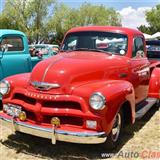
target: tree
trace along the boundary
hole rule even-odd
[[[7,29],[11,28],[18,29],[18,24],[14,23],[10,20],[11,19],[5,16],[3,15],[5,14],[0,14],[0,28],[3,29]]]
[[[160,19],[159,21],[160,13],[160,4],[158,5],[155,7],[154,7],[149,11],[147,11],[145,17],[146,15],[146,19],[149,25],[150,26],[141,26],[137,28],[143,32],[145,32],[149,34],[154,34],[156,32],[160,31]]]
[[[144,33],[148,34],[152,34],[151,28],[144,25],[142,25],[137,28]]]
[[[55,5],[54,12],[54,13],[49,23],[50,29],[55,31],[57,33],[57,37],[56,42],[60,42],[62,39],[66,31],[73,27],[91,25],[108,25],[121,26],[121,21],[119,13],[117,13],[114,9],[110,8],[106,8],[105,6],[101,5],[99,6],[93,5],[89,3],[85,3],[80,6],[81,7],[76,9],[70,8],[62,3],[58,3]]]
[[[45,36],[46,36],[47,32],[46,26],[45,24],[47,20],[47,16],[49,12],[49,6],[50,6],[55,3],[55,0],[11,0],[6,0],[5,6],[3,11],[0,17],[2,21],[0,22],[4,25],[1,25],[1,28],[9,28],[16,29],[20,30],[24,32],[30,37],[33,39],[36,39],[36,43],[37,42]]]
[[[110,25],[121,26],[121,22],[120,15],[114,9],[110,8],[106,8],[105,6],[101,5],[96,6],[89,3],[84,3],[78,8],[71,8],[62,3],[59,3],[55,0],[6,0],[5,6],[3,12],[0,16],[0,22],[1,28],[8,28],[17,29],[22,31],[26,33],[30,39],[35,40],[37,42],[42,41],[45,39],[49,39],[50,35],[56,35],[56,39],[53,40],[59,44],[61,41],[66,31],[73,27],[79,26],[92,25]]]
[[[101,5],[99,6],[93,5],[89,3],[84,3],[80,8],[78,12],[79,12],[79,21],[81,22],[78,24],[83,26],[86,25],[108,25],[121,26],[121,23],[120,16],[114,9],[110,8],[106,8],[105,6]]]

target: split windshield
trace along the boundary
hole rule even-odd
[[[118,54],[123,55],[127,52],[127,48],[128,40],[127,36],[123,34],[108,32],[89,31],[85,31],[81,32],[76,32],[70,33],[66,36],[64,41],[62,45],[61,51],[76,51],[80,50],[87,51],[93,51],[104,52],[114,54]]]

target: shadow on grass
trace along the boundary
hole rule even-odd
[[[52,145],[50,140],[36,137],[24,134],[22,134],[10,135],[7,140],[3,141],[4,142],[1,141],[2,144],[9,148],[15,149],[18,154],[20,152],[38,157],[50,159],[62,159],[69,160],[76,159],[80,160],[91,159],[98,159],[96,158],[102,159],[102,153],[118,153],[123,146],[124,145],[125,145],[127,141],[133,137],[134,133],[139,131],[150,119],[155,113],[158,109],[158,107],[154,107],[141,119],[136,121],[134,125],[128,128],[127,132],[124,135],[123,140],[119,146],[113,151],[108,151],[103,147],[100,145],[90,145],[74,144],[61,142],[57,142],[57,144],[56,145]]]

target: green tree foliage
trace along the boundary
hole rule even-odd
[[[47,31],[45,23],[46,23],[46,18],[49,12],[49,6],[50,6],[56,1],[52,0],[6,0],[5,6],[3,11],[1,15],[0,16],[0,28],[6,28],[17,29],[22,31],[26,33],[30,38],[34,39],[38,42],[40,39],[40,37],[46,36],[47,32],[46,34]]]
[[[153,8],[149,11],[146,12],[146,19],[149,25],[150,26],[147,26],[141,25],[138,29],[145,33],[151,34],[155,34],[153,33],[160,31],[160,4],[158,5],[157,6]]]
[[[89,3],[85,3],[80,6],[80,8],[75,9],[67,7],[67,6],[62,3],[60,4],[56,4],[55,8],[54,9],[54,13],[49,24],[51,30],[55,30],[57,34],[57,40],[58,42],[62,40],[64,33],[68,30],[73,27],[91,25],[108,25],[121,26],[121,21],[119,13],[117,13],[114,9],[110,8],[106,8],[106,7],[102,5],[96,6],[98,5],[93,5]]]
[[[8,28],[17,29],[22,31],[26,33],[30,39],[34,39],[37,42],[44,39],[44,37],[49,38],[49,35],[53,35],[56,34],[56,38],[52,39],[57,43],[60,43],[66,31],[73,27],[79,26],[92,25],[108,25],[121,26],[121,22],[120,15],[115,10],[111,8],[107,8],[102,5],[93,5],[89,3],[84,3],[78,8],[71,8],[62,3],[58,3],[58,1],[54,0],[6,0],[5,6],[3,11],[0,17],[0,28]]]
[[[148,34],[152,34],[151,29],[151,28],[144,25],[142,25],[139,27],[137,28],[144,33]]]
[[[120,17],[119,15],[114,9],[110,8],[106,8],[105,6],[101,5],[99,6],[93,5],[89,3],[84,3],[80,8],[78,11],[79,13],[79,25],[111,25],[118,26],[116,25],[120,26],[121,24]]]

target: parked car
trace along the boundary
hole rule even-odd
[[[51,56],[56,55],[59,50],[59,46],[58,45],[46,44],[36,44],[32,45],[29,45],[29,47],[30,53],[32,57],[37,56],[44,58],[47,58]]]
[[[146,57],[146,49],[144,36],[140,31],[126,28],[101,26],[88,26],[70,29],[65,36],[59,54],[55,56],[38,63],[31,73],[17,75],[6,78],[0,82],[1,92],[3,96],[3,112],[0,113],[0,122],[7,127],[12,128],[13,132],[20,132],[50,139],[54,145],[58,141],[62,141],[75,143],[94,144],[103,143],[106,147],[115,148],[122,138],[124,127],[133,124],[137,118],[141,118],[151,107],[157,103],[160,98],[159,92],[160,88],[160,83],[159,79],[160,73],[160,68],[152,65],[153,68],[150,67],[150,63]]]
[[[147,56],[151,63],[154,63],[160,61],[160,40],[148,40],[146,41],[147,51]]]
[[[4,29],[0,29],[0,71],[0,80],[8,76],[20,73],[30,72],[36,64],[42,60],[50,56],[52,56],[51,54],[47,54],[42,58],[37,56],[31,57],[29,52],[28,41],[26,35],[22,32],[15,30]],[[4,50],[2,49],[5,47],[6,47]]]

